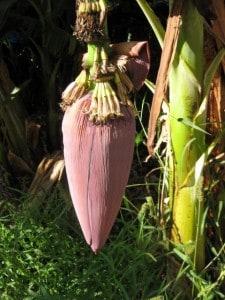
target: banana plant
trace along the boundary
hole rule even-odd
[[[204,232],[202,224],[203,209],[204,205],[203,196],[203,177],[201,181],[192,170],[199,167],[196,163],[205,149],[205,135],[203,131],[194,128],[192,124],[201,128],[205,126],[206,120],[204,117],[200,122],[194,119],[202,102],[203,70],[204,66],[203,57],[203,21],[192,1],[184,1],[182,16],[182,21],[176,51],[169,78],[170,124],[171,144],[173,151],[173,165],[174,175],[172,181],[171,188],[173,195],[171,198],[171,204],[173,211],[172,239],[177,243],[182,243],[187,247],[186,251],[194,261],[194,257],[198,258],[195,263],[198,270],[204,268]],[[194,26],[195,30],[193,33],[192,26]],[[184,122],[189,121],[190,125]]]
[[[211,7],[203,7],[200,2],[191,0],[179,1],[170,1],[170,12],[165,35],[160,65],[156,82],[149,122],[149,133],[148,146],[150,154],[154,155],[154,139],[156,126],[162,101],[167,99],[169,106],[168,124],[169,130],[169,147],[171,151],[169,159],[170,163],[169,178],[169,196],[172,213],[172,220],[171,239],[176,244],[182,244],[185,252],[191,259],[195,268],[199,271],[203,269],[205,264],[205,219],[206,213],[204,209],[204,166],[208,157],[216,143],[210,146],[205,143],[207,134],[206,127],[207,104],[211,81],[219,64],[224,56],[224,48],[220,51],[205,72],[204,50],[203,46],[204,38],[203,34],[204,24],[203,14],[207,13],[207,17],[216,18],[215,14],[210,11]],[[151,17],[152,13],[147,15],[155,25],[153,29],[161,27],[157,19]],[[136,0],[141,8],[146,10],[147,5],[146,1]],[[169,92],[167,97],[167,87]],[[156,35],[158,36],[158,29]]]
[[[76,9],[77,13],[75,34],[77,39],[87,43],[87,52],[84,56],[82,64],[83,69],[73,82],[69,84],[63,93],[61,107],[65,112],[62,125],[65,165],[71,198],[86,241],[96,254],[103,247],[118,213],[129,176],[133,156],[135,133],[135,110],[130,98],[130,93],[135,89],[140,89],[148,73],[150,62],[149,51],[147,42],[133,42],[110,45],[107,29],[107,13],[110,7],[109,3],[103,0],[86,1],[79,0]]]

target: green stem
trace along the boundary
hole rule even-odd
[[[192,0],[187,0],[184,4],[182,22],[177,48],[176,54],[170,75],[170,117],[171,139],[172,147],[174,155],[174,171],[172,189],[173,222],[172,237],[176,243],[181,243],[186,244],[187,254],[194,260],[195,256],[199,260],[194,262],[196,269],[201,270],[204,265],[204,235],[201,230],[197,230],[198,226],[201,222],[203,213],[203,194],[202,189],[203,180],[196,181],[195,175],[192,171],[202,152],[204,147],[203,143],[205,136],[204,132],[194,129],[194,121],[194,117],[198,111],[202,99],[201,90],[203,79],[203,22],[194,5]],[[193,126],[189,126],[181,120],[188,120]],[[200,127],[203,124],[195,124]]]
[[[98,41],[91,41],[91,40],[87,42],[87,55],[85,63],[90,69],[90,74],[92,77],[94,70],[94,65],[97,63],[101,64],[101,59],[100,54],[101,48],[104,47],[106,53],[108,54],[110,50],[109,49],[109,39],[108,32],[107,13],[107,8],[105,12],[106,14],[104,19],[104,23],[102,24],[103,30],[103,34],[99,39]],[[110,1],[103,1],[105,4],[106,8],[111,6],[109,2]]]

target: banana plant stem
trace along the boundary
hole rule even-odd
[[[171,141],[173,152],[173,157],[174,173],[171,177],[173,181],[171,186],[173,198],[170,198],[173,211],[172,215],[173,220],[172,237],[176,243],[181,243],[185,245],[186,252],[194,262],[196,269],[201,270],[204,266],[204,235],[202,231],[198,230],[202,219],[203,211],[203,180],[197,180],[192,171],[196,166],[196,163],[200,156],[204,147],[201,142],[204,141],[204,132],[198,131],[194,128],[194,118],[200,106],[202,97],[202,93],[201,89],[203,80],[203,22],[194,5],[193,0],[187,0],[184,4],[181,28],[175,57],[171,71],[169,80],[170,90],[170,119]],[[188,124],[193,124],[193,126],[188,126]]]

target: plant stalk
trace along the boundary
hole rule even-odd
[[[182,22],[175,58],[171,70],[169,79],[170,87],[170,119],[171,141],[173,152],[173,163],[174,173],[171,177],[172,181],[170,198],[173,212],[172,215],[173,220],[172,233],[172,238],[175,243],[181,243],[185,245],[186,252],[192,259],[197,270],[201,270],[204,266],[204,233],[202,229],[203,209],[203,177],[196,177],[195,172],[196,164],[201,154],[204,150],[205,132],[197,130],[195,126],[204,129],[203,124],[198,124],[194,118],[197,113],[202,101],[202,93],[201,89],[203,81],[203,22],[202,18],[197,11],[192,0],[187,0],[184,4]]]

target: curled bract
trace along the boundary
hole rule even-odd
[[[138,90],[142,87],[147,76],[149,71],[150,65],[150,53],[149,46],[147,41],[134,41],[130,42],[124,42],[116,44],[111,44],[112,53],[113,57],[118,62],[116,62],[120,67],[123,66],[127,72],[127,74],[132,82],[136,90]]]

